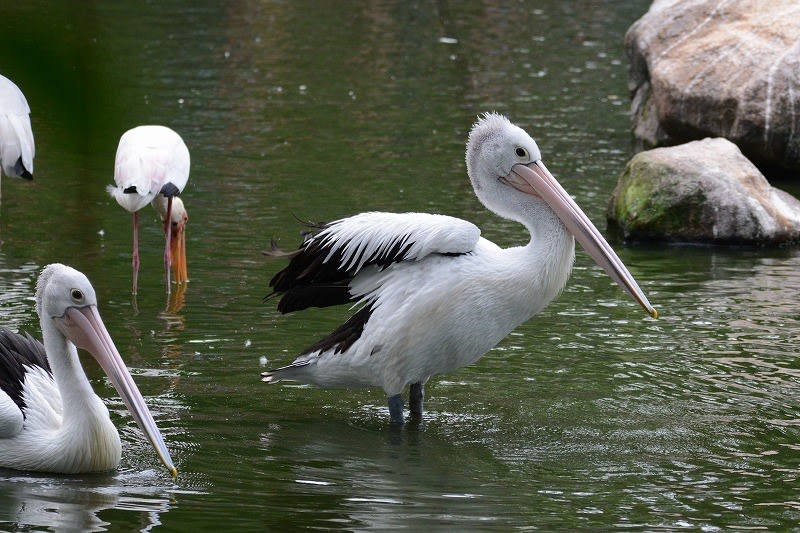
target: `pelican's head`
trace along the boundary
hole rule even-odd
[[[44,268],[37,282],[36,299],[36,308],[42,322],[50,319],[63,336],[78,348],[88,351],[98,362],[125,403],[134,419],[143,431],[155,449],[160,459],[174,477],[177,473],[164,441],[144,400],[107,330],[98,312],[96,294],[86,275],[72,268],[61,264],[51,264]]]
[[[536,143],[524,130],[513,124],[504,116],[496,113],[486,113],[473,126],[468,139],[466,155],[467,172],[477,196],[487,208],[506,218],[526,223],[520,216],[524,209],[518,204],[531,202],[532,198],[514,194],[499,178],[509,175],[516,164],[528,164],[541,159],[540,151]]]
[[[40,317],[56,318],[64,316],[68,308],[76,307],[97,306],[97,301],[95,291],[86,276],[73,268],[59,264],[52,264],[45,267],[37,280],[36,295],[36,310]]]
[[[514,125],[504,116],[494,113],[487,113],[474,124],[468,139],[466,155],[467,169],[477,196],[485,206],[503,217],[521,222],[533,230],[536,224],[541,223],[541,214],[551,212],[555,214],[569,233],[576,239],[601,267],[653,317],[657,317],[657,313],[623,263],[597,229],[574,201],[547,169],[541,159],[540,151],[534,140],[522,129]]]

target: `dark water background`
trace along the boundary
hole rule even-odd
[[[430,381],[423,427],[391,432],[382,391],[319,390],[298,386],[267,387],[257,380],[262,366],[283,363],[345,319],[346,309],[315,310],[284,317],[262,301],[270,277],[282,265],[261,256],[273,237],[288,249],[301,239],[298,220],[329,220],[364,210],[441,212],[472,220],[493,240],[507,246],[525,241],[524,230],[485,211],[472,194],[462,159],[466,134],[478,112],[503,111],[537,138],[548,166],[601,228],[608,196],[631,153],[623,33],[650,6],[647,0],[500,2],[45,2],[3,3],[0,72],[15,80],[29,98],[37,145],[34,183],[3,179],[0,213],[0,313],[6,326],[39,334],[31,295],[40,267],[55,261],[71,264],[91,277],[101,302],[101,312],[169,443],[181,474],[173,485],[99,369],[86,359],[87,373],[121,429],[124,459],[117,472],[79,477],[0,472],[0,530],[252,530],[264,528],[578,530],[786,530],[799,527],[800,365],[796,357],[800,255],[794,250],[617,247],[663,318],[652,322],[581,251],[565,294],[476,364]],[[130,218],[103,190],[112,181],[115,146],[124,130],[142,123],[168,124],[182,135],[192,153],[192,175],[183,196],[190,214],[188,250],[191,284],[168,302],[161,282],[161,233],[153,210],[143,210],[142,265],[136,309],[130,297]]]

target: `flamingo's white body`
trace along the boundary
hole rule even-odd
[[[1,166],[0,176],[5,175],[29,180],[33,179],[35,148],[33,135],[29,116],[30,108],[24,95],[15,83],[0,74],[0,168]]]
[[[156,450],[161,460],[174,476],[176,471],[161,435],[141,395],[100,318],[95,293],[87,278],[82,273],[60,264],[53,264],[44,269],[38,280],[36,294],[36,308],[39,315],[44,345],[27,335],[23,336],[0,327],[0,467],[54,473],[85,473],[111,470],[120,463],[121,447],[119,435],[102,400],[94,393],[80,363],[76,346],[85,349],[95,357],[123,399],[132,415]]]
[[[502,116],[488,113],[472,127],[467,147],[467,169],[477,195],[486,207],[506,218],[520,222],[528,229],[532,240],[525,246],[503,249],[480,236],[480,230],[468,221],[446,216],[416,213],[364,213],[328,224],[292,254],[290,264],[270,281],[275,293],[281,295],[278,310],[288,312],[311,307],[356,302],[361,308],[341,327],[305,351],[290,365],[261,374],[264,381],[296,380],[325,387],[381,386],[388,395],[392,422],[403,423],[402,389],[411,384],[411,415],[421,416],[424,383],[431,375],[451,371],[474,362],[517,327],[535,315],[560,293],[570,274],[574,258],[574,236],[595,259],[652,317],[657,314],[631,275],[594,226],[543,165],[537,145],[529,135]]]
[[[150,202],[160,212],[165,223],[166,244],[164,258],[168,293],[170,289],[169,271],[173,263],[171,249],[173,229],[182,233],[184,229],[183,224],[178,227],[173,227],[172,205],[188,181],[190,169],[190,156],[189,151],[179,134],[167,127],[158,125],[137,126],[125,132],[120,139],[115,160],[114,185],[106,187],[110,195],[133,216],[132,293],[137,294],[139,261],[138,242],[138,212]],[[185,257],[177,257],[173,260],[185,271]],[[176,266],[176,283],[186,282],[180,275]],[[181,209],[185,216],[185,210],[181,202]]]

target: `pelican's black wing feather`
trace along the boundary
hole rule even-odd
[[[361,270],[368,267],[386,268],[392,264],[404,261],[418,261],[431,254],[459,255],[471,252],[480,237],[480,230],[469,222],[449,216],[415,213],[390,213],[370,212],[343,219],[324,225],[319,233],[305,240],[298,250],[289,254],[277,253],[291,258],[289,264],[269,281],[273,292],[267,296],[281,295],[277,310],[283,313],[314,307],[324,307],[352,302],[355,298],[350,294],[350,283]]]
[[[28,334],[21,335],[6,328],[0,326],[0,388],[24,411],[23,387],[27,371],[26,367],[37,366],[45,370],[48,374],[52,373],[48,362],[43,344]]]

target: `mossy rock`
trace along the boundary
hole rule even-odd
[[[728,244],[783,244],[800,238],[800,202],[786,193],[772,187],[754,165],[742,155],[736,145],[724,139],[706,139],[674,147],[660,148],[639,153],[627,164],[610,201],[607,213],[610,228],[618,231],[627,240]]]

